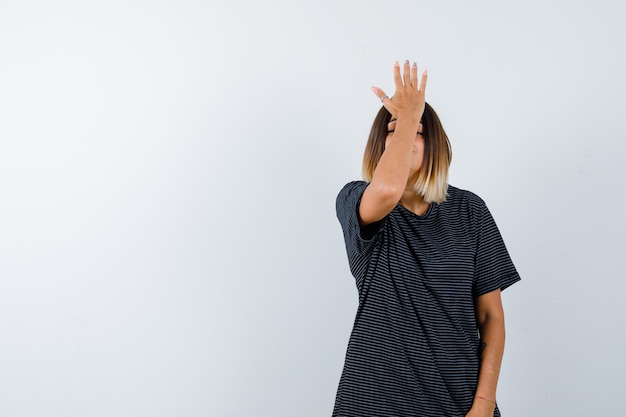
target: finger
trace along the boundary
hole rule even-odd
[[[408,59],[407,61],[406,59],[404,63],[403,74],[404,86],[409,86],[410,84],[410,67]]]
[[[371,88],[372,90],[375,94],[381,101],[383,105],[391,115],[395,114],[395,108],[392,104],[392,99],[387,96],[383,90],[377,87],[372,86]]]
[[[390,100],[383,90],[377,87],[372,86],[371,88],[375,95],[380,99],[383,104],[385,104],[385,100],[386,101]]]
[[[427,71],[425,70],[422,74],[422,76],[419,89],[422,93],[422,94],[426,94],[425,93],[427,82]]]
[[[415,62],[412,64],[411,71],[411,86],[417,89],[418,88],[417,73],[417,66]]]
[[[399,62],[397,60],[394,65],[394,79],[396,90],[397,90],[401,89],[403,85],[401,75]]]
[[[396,120],[393,116],[393,114],[390,122],[389,122],[387,126],[388,132],[392,132],[396,130],[395,129],[397,124],[397,118]]]

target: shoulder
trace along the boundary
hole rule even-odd
[[[452,186],[449,186],[448,189],[446,201],[442,203],[439,209],[440,213],[451,221],[453,219],[462,223],[476,227],[481,224],[488,210],[486,203],[482,198],[473,192]]]
[[[365,181],[359,180],[355,180],[357,181],[352,181],[343,186],[339,193],[340,195],[342,194],[354,192],[356,190],[364,190],[367,186],[369,183]]]
[[[487,205],[482,198],[476,194],[470,191],[462,189],[449,185],[448,187],[446,200],[444,204],[468,206],[471,208],[476,209],[482,210]]]
[[[351,181],[344,186],[339,192],[336,199],[336,210],[337,214],[340,219],[350,219],[356,212],[355,208],[359,205],[362,194],[369,183],[362,181]]]
[[[337,202],[338,206],[342,201],[343,202],[354,199],[359,200],[363,192],[370,183],[363,181],[352,181],[343,186],[343,187],[339,192],[337,198]]]

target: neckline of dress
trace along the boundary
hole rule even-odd
[[[423,220],[427,218],[433,210],[435,204],[433,203],[429,203],[428,209],[426,211],[423,215],[419,215],[410,210],[402,205],[402,204],[398,203],[396,207],[401,207],[401,209],[412,215],[414,217],[419,220]]]

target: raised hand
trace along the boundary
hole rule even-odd
[[[422,75],[421,83],[418,83],[417,70],[417,64],[410,65],[406,60],[402,72],[398,61],[394,67],[395,95],[390,99],[381,88],[372,87],[373,91],[381,100],[386,108],[396,120],[393,126],[393,133],[389,132],[384,138],[384,150],[375,168],[370,183],[363,193],[359,209],[359,214],[362,225],[373,223],[382,219],[397,206],[407,188],[412,190],[412,184],[408,184],[409,177],[417,172],[421,164],[422,154],[416,150],[420,148],[421,136],[417,136],[420,131],[420,122],[425,106],[425,91],[427,75],[425,71]]]
[[[390,99],[383,90],[377,87],[372,87],[373,91],[393,117],[400,119],[409,116],[417,117],[418,122],[423,113],[425,105],[425,92],[427,81],[427,71],[422,72],[421,80],[418,84],[417,70],[418,71],[416,63],[410,65],[408,60],[406,60],[401,71],[400,64],[396,61],[394,67],[395,94]]]

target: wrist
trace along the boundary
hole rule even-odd
[[[477,395],[473,398],[476,400],[483,401],[492,404],[494,407],[496,404],[496,400],[483,396],[479,396]]]
[[[419,127],[420,122],[419,118],[413,115],[409,115],[405,116],[398,115],[396,121],[395,130],[396,132],[405,130],[413,133],[417,131]]]
[[[401,122],[412,123],[419,123],[421,116],[415,112],[402,112],[400,111],[396,114],[397,122],[403,121]]]

